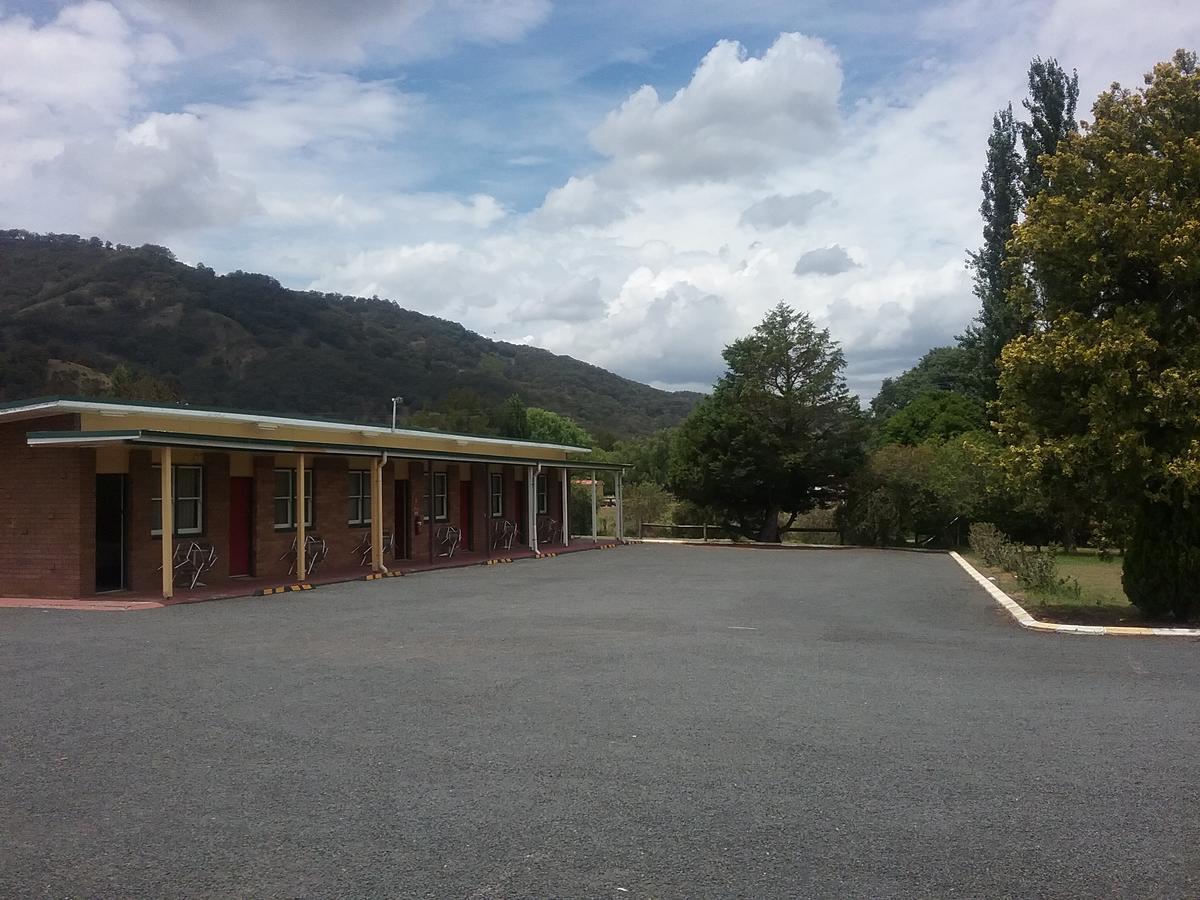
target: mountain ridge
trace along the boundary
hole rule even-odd
[[[219,275],[205,265],[187,266],[164,247],[114,245],[96,238],[0,230],[0,401],[49,394],[101,394],[119,365],[167,382],[184,402],[375,422],[390,416],[390,396],[404,395],[403,415],[430,410],[468,394],[483,407],[494,407],[515,392],[527,403],[567,415],[597,435],[638,436],[682,421],[701,394],[662,391],[576,359],[538,348],[489,339],[451,321],[409,310],[390,300],[288,289],[270,276],[239,271]]]

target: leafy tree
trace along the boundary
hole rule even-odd
[[[525,439],[529,437],[529,423],[526,406],[520,395],[514,394],[504,400],[497,411],[494,421],[494,427],[497,433],[502,436],[517,439]]]
[[[569,418],[547,410],[531,406],[527,411],[528,431],[528,439],[538,441],[582,447],[592,447],[592,437],[583,429]]]
[[[932,390],[922,394],[885,422],[880,431],[879,444],[892,444],[916,445],[929,441],[941,442],[964,433],[985,428],[987,424],[982,404],[966,396],[946,391]]]
[[[915,366],[895,378],[885,378],[880,390],[870,405],[874,420],[881,423],[894,415],[918,397],[931,390],[947,391],[978,399],[983,397],[977,365],[977,357],[972,351],[962,347],[948,346],[934,348],[927,352]]]
[[[175,402],[179,400],[178,392],[169,384],[163,380],[144,373],[134,373],[127,365],[119,364],[110,375],[110,383],[104,395],[114,399],[154,402]]]
[[[1031,199],[1045,188],[1046,182],[1042,158],[1056,153],[1060,141],[1079,132],[1076,114],[1078,95],[1078,75],[1074,70],[1069,78],[1055,59],[1042,60],[1039,56],[1031,62],[1028,74],[1029,98],[1022,102],[1030,117],[1030,122],[1020,124],[1021,139],[1025,155],[1022,187],[1026,198]]]
[[[679,429],[671,460],[671,483],[677,496],[715,511],[727,526],[740,534],[771,542],[780,542],[782,514],[789,516],[784,527],[838,490],[861,459],[864,429],[856,398],[849,395],[844,382],[844,355],[825,329],[819,331],[808,316],[780,302],[750,334],[726,347],[723,354],[728,370]]]
[[[880,448],[872,453],[863,467],[852,479],[849,493],[840,521],[852,542],[880,546],[902,545],[910,536],[939,534],[948,518],[932,485],[932,471],[938,450],[931,445],[909,446],[892,445]]]
[[[674,438],[674,429],[664,429],[647,436],[617,442],[608,455],[610,459],[631,465],[625,474],[629,483],[653,483],[665,488],[669,485],[671,452]]]
[[[651,481],[627,485],[623,489],[622,495],[627,534],[636,534],[639,523],[662,521],[671,503],[672,495]]]
[[[1185,617],[1200,609],[1200,559],[1192,517],[1200,516],[1200,252],[1200,142],[1200,79],[1194,54],[1179,50],[1171,62],[1158,64],[1140,91],[1115,86],[1096,101],[1093,124],[1043,158],[1046,188],[1028,204],[1025,221],[1015,229],[1012,298],[1037,324],[1034,334],[1016,339],[1002,352],[999,433],[1010,446],[1007,462],[1015,477],[1061,488],[1075,498],[1096,496],[1137,509],[1129,565],[1125,572],[1126,593],[1143,609]],[[1151,579],[1151,556],[1170,578]],[[1173,525],[1164,533],[1154,523]]]
[[[434,428],[454,433],[488,435],[496,433],[492,425],[490,412],[485,401],[476,392],[463,388],[454,388],[437,405],[434,409],[418,412],[410,417],[410,423],[419,427]]]
[[[993,387],[996,378],[995,363],[1003,346],[1020,331],[1021,323],[1016,311],[1009,303],[1007,297],[1010,275],[1004,264],[1007,257],[1007,245],[1021,210],[1022,161],[1017,149],[1017,128],[1010,105],[995,115],[987,153],[987,163],[982,177],[981,188],[984,196],[980,208],[984,223],[984,243],[980,250],[969,255],[968,265],[974,272],[974,291],[982,306],[976,320],[960,340],[960,344],[977,354],[982,383]]]

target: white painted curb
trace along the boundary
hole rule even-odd
[[[951,551],[949,555],[1007,611],[1025,628],[1038,631],[1074,634],[1123,636],[1151,636],[1200,637],[1200,628],[1075,625],[1043,622],[1035,619],[1021,606],[956,552]]]

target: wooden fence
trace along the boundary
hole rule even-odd
[[[655,523],[643,522],[639,525],[638,534],[639,538],[646,538],[646,529],[666,529],[672,537],[676,531],[700,531],[700,540],[707,542],[711,536],[723,533],[729,537],[715,539],[739,539],[723,526],[712,524],[691,525],[672,523]],[[837,534],[839,546],[844,543],[844,538],[841,530],[834,528],[793,527],[780,530],[781,534],[790,533]]]

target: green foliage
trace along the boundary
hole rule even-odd
[[[103,392],[104,396],[115,399],[154,402],[175,402],[179,400],[178,392],[170,385],[164,381],[144,373],[134,374],[127,365],[121,364],[116,367],[111,374],[109,387]]]
[[[912,535],[939,535],[950,518],[933,486],[932,473],[938,449],[929,445],[910,446],[890,445],[873,452],[862,469],[853,477],[839,522],[852,543],[885,546],[901,545]]]
[[[706,507],[700,506],[688,500],[677,500],[673,505],[671,512],[671,521],[676,524],[687,525],[694,525],[715,524],[718,518],[717,513]]]
[[[591,535],[592,521],[591,489],[572,484],[569,495],[569,522],[572,533],[580,535]]]
[[[1009,447],[1005,465],[1016,482],[1033,486],[1065,511],[1056,517],[1080,522],[1098,501],[1152,515],[1153,503],[1186,504],[1200,487],[1200,264],[1200,193],[1194,188],[1200,167],[1200,79],[1193,54],[1178,52],[1172,62],[1159,64],[1139,92],[1115,87],[1096,100],[1093,124],[1060,144],[1055,155],[1042,158],[1046,184],[1015,231],[1011,298],[1038,323],[1035,332],[1006,346],[1001,361],[999,430]]]
[[[983,559],[986,564],[1007,570],[1018,577],[1026,587],[1037,590],[1052,590],[1067,584],[1058,578],[1055,554],[1049,550],[1030,550],[1011,541],[1000,530],[990,523],[976,523],[971,526],[969,538],[971,549]],[[1078,592],[1077,582],[1074,589]]]
[[[929,350],[914,367],[895,378],[885,378],[880,390],[870,405],[875,422],[882,422],[899,412],[918,397],[930,391],[948,391],[978,400],[984,397],[977,364],[977,356],[972,351],[959,347],[940,347]]]
[[[981,182],[984,197],[980,209],[984,222],[983,234],[984,242],[980,251],[970,254],[968,266],[974,271],[974,291],[982,305],[976,320],[960,340],[961,345],[976,354],[981,380],[991,386],[995,379],[995,361],[1004,345],[1020,331],[1021,321],[1007,297],[1011,275],[1006,267],[1007,245],[1021,210],[1022,161],[1017,151],[1017,127],[1010,106],[996,114],[988,144],[987,163]]]
[[[533,440],[588,448],[593,444],[589,434],[569,418],[547,410],[535,407],[531,407],[526,410],[528,425],[528,439]]]
[[[493,425],[496,433],[502,436],[517,439],[528,439],[530,431],[527,409],[520,395],[514,394],[506,398],[497,410]]]
[[[1079,131],[1076,110],[1078,95],[1078,77],[1074,70],[1069,78],[1055,59],[1042,60],[1039,56],[1031,62],[1028,76],[1029,98],[1022,103],[1030,116],[1030,121],[1019,126],[1024,150],[1024,171],[1022,177],[1022,188],[1027,198],[1033,198],[1047,186],[1042,159],[1055,153],[1060,142]]]
[[[637,535],[639,523],[650,522],[663,522],[672,501],[672,496],[656,484],[646,482],[623,486],[623,502],[627,535]]]
[[[612,460],[630,464],[625,476],[629,482],[650,482],[666,489],[669,484],[671,455],[674,438],[674,429],[664,429],[643,437],[620,441],[615,444],[608,455]]]
[[[1011,104],[996,114],[988,145],[987,162],[980,185],[984,196],[980,209],[983,220],[983,247],[969,256],[968,266],[974,271],[974,291],[982,306],[976,320],[959,340],[961,346],[975,355],[980,388],[988,401],[996,398],[997,361],[1004,346],[1017,335],[1030,332],[1029,314],[1010,298],[1014,270],[1009,263],[1009,243],[1026,199],[1036,196],[1046,185],[1042,158],[1054,154],[1061,141],[1078,131],[1075,113],[1078,90],[1078,76],[1069,77],[1054,59],[1034,58],[1028,72],[1029,97],[1023,103],[1031,121],[1019,123],[1014,120]],[[1024,150],[1023,158],[1017,149],[1018,133]]]
[[[940,443],[967,432],[983,429],[987,424],[982,404],[972,398],[946,391],[927,391],[917,397],[903,409],[885,422],[880,431],[879,443],[914,445],[932,441]]]
[[[448,393],[433,409],[417,412],[410,416],[407,423],[417,427],[430,428],[464,434],[491,435],[496,433],[492,423],[492,413],[487,403],[476,393],[468,389],[456,388]]]
[[[678,431],[671,459],[670,482],[677,496],[718,512],[718,524],[726,524],[744,535],[771,542],[780,541],[780,514],[796,516],[837,492],[861,458],[865,430],[856,400],[848,394],[843,377],[845,362],[840,349],[825,330],[818,330],[808,316],[780,303],[750,335],[727,346],[723,354],[728,370]]]
[[[192,403],[373,422],[390,421],[390,397],[403,393],[408,407],[401,414],[442,413],[442,404],[455,389],[470,388],[490,410],[516,392],[529,403],[567,415],[588,428],[603,428],[622,437],[646,433],[681,422],[699,395],[663,392],[567,357],[531,347],[488,340],[451,322],[407,310],[388,300],[288,290],[268,276],[239,272],[218,276],[209,268],[184,266],[161,248],[116,246],[71,235],[38,235],[20,231],[0,231],[0,401],[52,393],[79,393],[63,381],[74,372],[110,373],[119,363],[178,387],[182,398]],[[81,366],[76,370],[51,365],[50,359]]]
[[[1194,499],[1189,504],[1152,501],[1142,504],[1124,561],[1122,581],[1128,599],[1149,617],[1171,617],[1181,621],[1190,621],[1200,615],[1200,506]]]

